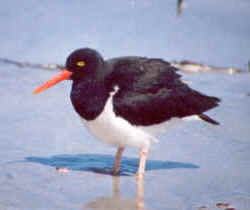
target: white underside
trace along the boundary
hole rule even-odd
[[[132,125],[127,121],[120,117],[116,116],[113,110],[113,95],[117,92],[117,88],[111,95],[107,101],[103,111],[96,119],[91,121],[87,121],[81,118],[83,122],[93,135],[97,137],[99,140],[105,144],[116,147],[127,147],[125,146],[140,148],[149,148],[152,143],[156,143],[157,139],[156,137],[160,134],[165,131],[168,126],[183,120],[178,118],[171,119],[171,120],[163,123],[151,126],[136,126]]]

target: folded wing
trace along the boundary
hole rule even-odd
[[[202,120],[212,123],[212,118],[210,121],[203,113],[217,106],[220,100],[216,97],[211,97],[192,89],[180,80],[180,75],[175,72],[179,71],[167,62],[160,59],[150,59],[139,57],[127,57],[116,62],[112,61],[114,66],[114,70],[107,79],[107,86],[112,89],[114,86],[118,86],[119,90],[114,97],[114,110],[117,115],[122,117],[129,121],[131,124],[144,126],[158,124],[168,120],[173,117],[177,117],[181,118],[193,115],[200,115]]]

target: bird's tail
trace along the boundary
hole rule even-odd
[[[198,117],[203,120],[207,122],[215,125],[219,125],[220,123],[214,120],[207,115],[203,114],[199,114]]]

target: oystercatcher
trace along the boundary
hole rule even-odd
[[[220,101],[220,98],[208,96],[191,88],[181,80],[181,76],[177,73],[178,69],[174,67],[169,63],[161,59],[132,56],[115,58],[106,60],[95,50],[88,48],[83,48],[74,51],[67,57],[65,69],[57,76],[45,83],[33,92],[36,94],[48,88],[65,79],[71,79],[73,82],[70,96],[73,107],[92,134],[99,138],[105,144],[117,147],[117,151],[113,168],[112,170],[113,174],[119,174],[120,160],[125,147],[128,146],[140,149],[140,158],[137,176],[143,176],[145,168],[147,153],[152,143],[157,141],[157,134],[169,124],[174,119],[182,120],[190,116],[195,116],[209,123],[216,125],[219,123],[203,113],[217,106]]]

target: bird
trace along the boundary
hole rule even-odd
[[[120,171],[120,164],[123,152],[126,147],[133,147],[139,149],[139,163],[136,175],[139,177],[144,177],[147,155],[152,144],[157,142],[158,136],[167,129],[168,125],[175,121],[180,122],[190,117],[195,117],[213,125],[220,125],[217,121],[208,116],[205,112],[218,106],[221,100],[217,97],[213,96],[209,96],[188,86],[188,84],[182,81],[181,76],[178,72],[179,70],[163,59],[159,58],[151,58],[140,56],[127,56],[104,59],[102,55],[96,50],[87,47],[74,50],[67,58],[65,66],[60,73],[33,91],[35,95],[45,90],[66,79],[72,80],[72,86],[70,94],[70,98],[74,109],[79,115],[81,120],[92,134],[105,144],[117,148],[114,164],[111,170],[113,175],[119,175]]]

